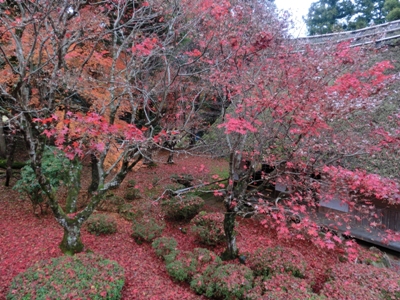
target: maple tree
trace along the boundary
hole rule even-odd
[[[197,84],[199,74],[203,72],[203,63],[196,59],[202,54],[193,47],[192,40],[197,33],[191,29],[200,21],[198,17],[189,22],[188,13],[191,7],[184,7],[185,2],[143,1],[108,1],[104,2],[71,0],[62,2],[54,0],[34,1],[0,1],[0,57],[1,61],[0,78],[1,114],[7,116],[17,132],[24,136],[29,151],[31,166],[40,185],[58,222],[64,229],[64,237],[60,246],[66,254],[80,252],[83,248],[80,236],[80,228],[92,213],[107,191],[118,187],[131,169],[144,157],[151,157],[151,150],[155,147],[162,147],[169,139],[190,134],[193,126],[200,126],[195,114],[205,100],[205,85]],[[57,146],[71,162],[68,168],[69,180],[65,183],[68,193],[65,205],[52,188],[42,169],[42,154],[47,144]],[[81,169],[84,161],[91,165],[90,186],[82,186]]]
[[[319,239],[311,219],[303,216],[301,224],[286,224],[288,208],[292,215],[301,214],[316,207],[315,194],[321,183],[309,177],[332,176],[332,190],[347,180],[355,191],[365,184],[375,197],[387,199],[396,193],[380,195],[377,187],[383,182],[372,176],[365,176],[366,182],[351,180],[364,173],[345,169],[345,158],[378,151],[380,141],[364,137],[376,132],[377,127],[364,125],[381,101],[386,81],[391,78],[384,73],[390,66],[386,61],[367,68],[362,62],[363,52],[346,44],[323,48],[314,48],[303,45],[300,49],[287,37],[285,20],[279,19],[269,7],[260,1],[210,1],[206,0],[173,2],[155,1],[65,1],[45,0],[36,2],[26,1],[0,1],[0,58],[3,62],[0,71],[1,111],[24,136],[28,145],[32,168],[58,222],[65,229],[61,247],[65,253],[80,252],[83,247],[80,237],[80,229],[108,190],[118,187],[130,171],[143,157],[150,158],[154,147],[173,148],[177,141],[185,136],[196,136],[196,131],[212,123],[203,121],[200,110],[217,102],[224,116],[219,126],[224,131],[229,157],[229,179],[224,200],[226,209],[224,227],[227,238],[226,258],[235,258],[238,252],[234,232],[235,218],[251,200],[256,199],[258,212],[270,214],[272,222],[263,224],[275,227],[282,237],[290,234],[289,227],[300,229],[308,225],[308,233],[322,246],[331,247],[333,238]],[[68,193],[65,206],[52,189],[42,170],[42,154],[46,144],[56,145],[70,159]],[[271,207],[258,192],[270,183],[290,186],[295,193]],[[89,162],[92,172],[89,186],[82,185],[81,164]],[[270,173],[262,172],[257,180],[253,175],[256,165],[270,165]],[[248,189],[256,184],[258,189]]]
[[[386,95],[385,87],[392,77],[384,73],[392,67],[388,61],[383,61],[370,66],[363,64],[367,52],[344,43],[322,47],[300,46],[286,38],[284,22],[272,16],[272,12],[256,1],[250,2],[221,2],[218,24],[221,33],[219,59],[224,62],[211,75],[213,86],[219,95],[229,103],[219,126],[226,138],[225,146],[229,157],[229,179],[224,198],[226,209],[224,225],[228,243],[225,258],[235,258],[238,252],[234,230],[235,216],[251,205],[259,212],[271,216],[263,221],[264,225],[276,228],[282,237],[293,236],[293,230],[299,230],[298,238],[303,236],[304,228],[313,241],[323,247],[333,248],[341,240],[333,235],[324,238],[319,237],[315,220],[308,215],[318,207],[318,193],[325,189],[324,199],[342,190],[351,191],[389,203],[398,201],[398,183],[351,168],[348,162],[350,158],[381,152],[371,117]],[[266,187],[281,185],[285,194],[290,193],[287,197],[278,197],[274,203],[267,201],[261,191]],[[341,193],[342,201],[356,207],[357,199],[349,197],[348,193]],[[351,177],[352,181],[335,180],[339,176]],[[207,26],[217,26],[215,19],[209,19]],[[229,27],[229,34],[221,29]],[[258,179],[254,172],[259,168]],[[219,145],[223,136],[217,138]]]

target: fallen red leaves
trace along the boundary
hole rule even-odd
[[[60,256],[61,252],[58,247],[62,237],[62,230],[50,213],[40,218],[34,216],[29,203],[18,199],[17,193],[10,189],[1,187],[0,201],[1,205],[0,216],[0,300],[5,298],[8,287],[13,277],[39,260]],[[118,262],[125,269],[126,281],[123,291],[123,299],[205,299],[193,293],[186,284],[178,284],[172,281],[166,271],[164,263],[157,258],[151,246],[147,244],[137,245],[131,237],[131,223],[117,216],[118,228],[117,233],[109,236],[98,236],[90,235],[86,230],[82,230],[82,239],[86,248]],[[276,233],[259,225],[257,221],[237,218],[239,223],[237,238],[238,246],[241,252],[251,252],[260,247],[266,247],[279,245],[293,248],[302,253],[308,262],[307,274],[313,274],[312,278],[305,278],[318,285],[319,281],[324,281],[324,275],[326,268],[338,262],[338,253],[331,251],[323,251],[306,241],[295,239],[277,239]],[[206,169],[213,171],[220,165],[225,165],[224,161],[212,161],[202,158],[177,158],[174,165],[165,165],[161,162],[157,168],[142,168],[129,176],[128,180],[135,179],[138,186],[145,186],[145,182],[150,185],[156,176],[163,185],[170,183],[169,176],[174,173],[189,173],[194,175],[198,178]],[[179,223],[167,222],[163,235],[173,237],[177,240],[179,250],[190,250],[200,246],[190,232],[188,223]],[[206,201],[205,210],[210,211],[222,211],[221,203]],[[159,217],[159,207],[155,206],[150,212]],[[222,247],[212,249],[217,253],[222,251]],[[144,188],[143,193],[153,190]],[[203,164],[202,171],[198,169]]]

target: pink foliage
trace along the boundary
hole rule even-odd
[[[135,54],[139,56],[149,56],[156,47],[157,47],[158,43],[158,39],[156,38],[145,38],[142,42],[135,45],[131,48],[133,54]]]
[[[374,174],[370,174],[363,170],[357,170],[353,171],[340,167],[330,166],[326,166],[323,170],[329,177],[332,186],[344,188],[361,194],[365,197],[370,197],[387,201],[391,204],[400,203],[400,186],[396,181]]]
[[[219,126],[220,128],[223,127],[227,130],[224,131],[228,134],[235,132],[241,134],[245,134],[248,132],[256,132],[257,130],[250,122],[240,118],[239,119],[233,118],[229,115],[226,115],[226,117],[227,121]]]
[[[54,115],[45,119],[35,119],[35,122],[39,123],[45,128],[43,134],[49,137],[51,136],[55,138],[55,145],[61,150],[63,150],[68,158],[72,159],[77,156],[81,158],[88,153],[101,153],[107,150],[105,144],[112,143],[116,143],[115,137],[120,137],[127,143],[136,143],[144,140],[143,131],[138,129],[135,125],[129,124],[112,124],[105,117],[93,112],[86,114],[67,112],[66,114],[67,118],[59,122],[58,117]]]

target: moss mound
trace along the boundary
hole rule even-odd
[[[52,299],[62,300],[67,299],[103,299],[112,300],[121,298],[121,291],[125,281],[123,268],[113,261],[107,260],[100,256],[92,254],[79,254],[74,256],[65,256],[38,262],[24,272],[19,274],[13,279],[6,300],[29,299],[43,300]]]

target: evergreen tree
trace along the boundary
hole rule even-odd
[[[384,7],[383,9],[386,14],[386,20],[390,22],[390,21],[399,20],[400,18],[400,1],[398,0],[386,0],[384,3]]]
[[[322,0],[315,2],[310,6],[308,14],[305,20],[310,35],[331,33],[336,31],[360,29],[372,25],[384,23],[387,18],[388,13],[395,7],[399,0],[386,0],[386,2],[389,2],[388,9],[384,8],[385,0],[358,0],[353,1],[349,0]],[[394,10],[390,20],[395,20],[396,10]],[[400,18],[400,4],[399,6],[398,14]]]
[[[309,9],[308,16],[303,20],[305,21],[310,35],[331,33],[336,31],[340,31],[346,29],[348,22],[354,11],[354,7],[353,3],[349,0],[320,0],[320,1],[312,3]]]
[[[385,22],[385,14],[383,8],[384,4],[384,0],[357,0],[355,4],[355,8],[354,13],[348,25],[348,29],[360,29],[366,27],[370,25],[374,25],[381,24]]]

